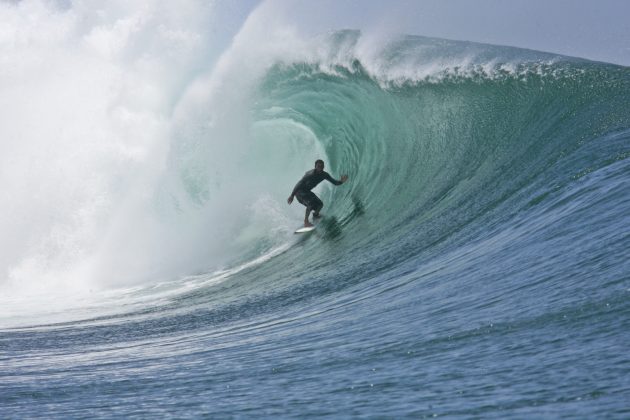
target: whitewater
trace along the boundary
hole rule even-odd
[[[586,417],[627,418],[630,414],[630,99],[630,68],[520,48],[354,29],[306,32],[272,1],[254,9],[237,28],[213,3],[133,7],[115,1],[99,10],[86,3],[26,2],[0,4],[0,339],[0,418],[221,417],[448,417],[475,418]],[[294,185],[321,158],[334,178],[347,173],[350,180],[338,188],[324,182],[314,190],[324,201],[323,219],[312,235],[293,235],[303,221],[303,207],[285,202]]]

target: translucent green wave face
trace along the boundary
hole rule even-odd
[[[259,125],[282,131],[294,125],[308,129],[324,149],[331,172],[338,175],[347,172],[351,180],[347,188],[325,189],[326,200],[343,225],[366,223],[357,219],[363,215],[373,228],[357,234],[357,241],[386,243],[421,234],[421,248],[429,247],[463,228],[481,230],[480,220],[493,224],[506,220],[536,203],[537,198],[529,196],[532,189],[552,190],[570,182],[584,170],[606,164],[607,159],[624,150],[606,151],[606,137],[630,127],[630,72],[624,68],[605,64],[560,58],[553,60],[541,53],[527,52],[516,63],[512,60],[524,50],[488,47],[467,64],[447,66],[441,70],[419,75],[412,68],[401,66],[403,60],[417,63],[416,51],[436,62],[443,62],[455,55],[467,54],[466,43],[435,43],[423,38],[409,38],[394,45],[388,51],[387,68],[363,64],[359,59],[326,67],[320,62],[278,64],[271,68],[260,85],[254,112]],[[500,205],[502,209],[491,221],[486,216]],[[274,130],[261,135],[273,142]],[[299,147],[294,153],[300,157]]]

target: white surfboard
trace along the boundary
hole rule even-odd
[[[311,226],[309,227],[302,227],[296,230],[295,233],[296,234],[310,232],[314,230],[315,230],[315,226]]]

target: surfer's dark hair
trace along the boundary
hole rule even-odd
[[[319,159],[315,161],[315,165],[316,167],[318,163],[321,163],[323,166],[324,162],[324,161],[320,159]]]

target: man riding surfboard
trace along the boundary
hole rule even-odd
[[[346,182],[349,176],[343,175],[340,180],[333,179],[324,169],[324,160],[318,159],[315,163],[315,168],[305,173],[303,177],[295,186],[287,201],[290,206],[295,196],[300,203],[306,207],[304,223],[305,228],[314,226],[309,221],[310,212],[314,210],[313,217],[316,218],[320,217],[319,213],[324,204],[311,190],[325,179],[335,185],[340,185]]]

